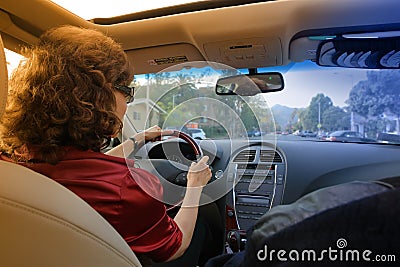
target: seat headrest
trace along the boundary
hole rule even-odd
[[[4,48],[2,40],[0,35],[0,117],[2,116],[5,109],[8,92],[8,78],[7,63],[5,55]]]

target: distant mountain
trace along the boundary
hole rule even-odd
[[[271,110],[275,120],[275,124],[281,126],[281,129],[285,129],[291,118],[291,116],[295,108],[292,108],[285,106],[277,104],[272,107]],[[294,122],[297,121],[297,117],[296,117]]]

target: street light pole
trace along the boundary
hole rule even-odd
[[[318,130],[318,134],[322,133],[321,132],[321,126],[322,128],[321,121],[321,109],[320,100],[318,103],[318,124],[317,126]]]
[[[177,94],[173,94],[172,96],[172,100],[173,110],[175,107],[175,97],[178,96],[178,97],[182,95],[179,93]]]
[[[322,124],[321,123],[321,110],[320,101],[318,104],[318,125]]]

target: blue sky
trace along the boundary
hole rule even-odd
[[[289,71],[285,72],[283,71],[285,82],[285,88],[283,91],[275,93],[265,94],[265,99],[270,107],[279,104],[295,108],[308,107],[312,97],[319,93],[323,93],[331,98],[335,106],[344,107],[350,91],[352,87],[360,81],[366,79],[366,70],[358,69],[345,69],[333,67],[320,67],[311,62],[305,62],[303,63],[298,63],[291,67]]]

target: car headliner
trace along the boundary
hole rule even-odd
[[[303,61],[307,56],[305,50],[303,55],[290,49],[291,41],[304,31],[328,29],[331,34],[349,25],[362,28],[372,24],[376,28],[385,23],[400,23],[400,19],[395,11],[400,4],[394,1],[384,5],[380,1],[342,0],[337,1],[315,0],[293,0],[261,2],[223,8],[211,8],[207,10],[129,21],[129,17],[122,17],[105,25],[96,24],[96,20],[87,21],[49,1],[35,0],[3,0],[0,4],[0,32],[7,48],[18,51],[22,45],[36,43],[40,34],[53,26],[68,24],[97,29],[106,33],[122,44],[133,64],[135,73],[154,73],[180,62],[179,57],[189,61],[210,61],[219,62],[237,68],[248,68],[285,65],[293,61]],[[229,49],[249,45],[253,47],[251,51],[252,58],[236,59],[232,57],[226,57],[226,53],[237,53]],[[162,64],[154,64],[156,59],[161,59]],[[384,18],[375,14],[385,14]],[[172,61],[162,61],[162,59],[172,59]]]

